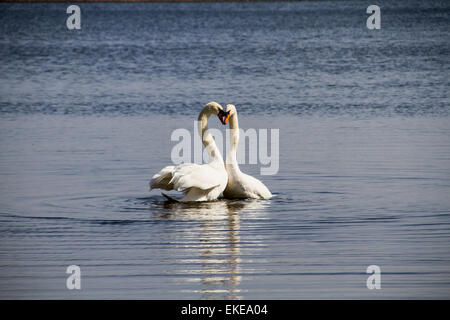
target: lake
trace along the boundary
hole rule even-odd
[[[0,4],[0,299],[449,299],[450,289],[450,181],[449,31],[450,4],[437,1],[381,1],[381,30],[369,30],[366,26],[368,4],[360,1],[276,3],[81,3],[81,30],[67,30],[67,4]],[[214,100],[224,105],[234,103],[239,111],[239,125],[244,129],[279,129],[279,170],[273,175],[260,175],[263,163],[241,165],[241,170],[262,180],[275,196],[269,200],[225,200],[196,204],[168,203],[159,190],[149,191],[149,179],[163,167],[172,163],[171,152],[176,143],[170,139],[175,129],[184,128],[195,136],[194,121],[205,104]],[[81,290],[66,289],[66,267],[77,264],[81,270]],[[381,269],[381,290],[368,290],[366,283],[370,264]],[[226,132],[216,117],[211,117],[210,127]]]

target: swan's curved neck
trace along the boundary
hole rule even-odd
[[[239,141],[239,127],[237,113],[235,112],[230,118],[229,122],[230,130],[229,136],[230,138],[230,149],[228,153],[227,152],[227,156],[226,160],[227,164],[236,164],[237,166],[237,149]]]
[[[206,149],[210,157],[210,161],[220,161],[223,165],[223,159],[217,147],[213,138],[208,129],[208,120],[211,114],[208,110],[203,110],[200,114],[198,118],[198,128],[199,134],[202,140],[202,142]]]

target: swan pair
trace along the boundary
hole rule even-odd
[[[153,176],[150,182],[150,190],[158,188],[165,190],[174,190],[183,192],[183,198],[177,200],[163,193],[166,198],[182,202],[203,201],[210,201],[215,200],[223,193],[224,198],[237,198],[270,199],[272,195],[268,188],[259,180],[240,171],[236,158],[239,139],[239,130],[237,112],[235,105],[228,104],[225,111],[224,111],[221,105],[215,102],[210,102],[203,108],[198,117],[198,131],[204,145],[209,155],[210,159],[209,163],[200,165],[191,163],[181,164],[177,166],[167,166],[158,173]],[[222,124],[225,125],[229,122],[231,147],[224,164],[222,156],[219,151],[212,136],[208,130],[208,120],[211,115],[217,115]]]

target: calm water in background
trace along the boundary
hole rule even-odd
[[[365,26],[367,3],[359,1],[299,3],[82,4],[82,31],[66,30],[66,4],[0,5],[0,298],[251,299],[348,298],[450,298],[450,187],[449,26],[450,6],[445,2],[417,1],[378,2],[382,12],[382,30],[370,31]],[[212,100],[238,105],[241,128],[280,128],[280,169],[277,175],[259,176],[260,164],[242,166],[245,172],[261,178],[276,196],[268,201],[226,201],[188,205],[167,203],[157,190],[148,193],[149,177],[171,162],[171,131],[182,127],[194,132],[194,120],[204,104]],[[66,290],[66,267],[74,263],[82,267],[82,290]],[[367,290],[365,269],[372,264],[382,267],[382,290]],[[225,130],[212,117],[211,126]]]

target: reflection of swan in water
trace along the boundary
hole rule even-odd
[[[164,201],[158,205],[164,209],[161,217],[164,218],[178,220],[191,219],[200,221],[205,220],[219,220],[228,219],[229,214],[236,214],[244,210],[250,210],[256,214],[259,212],[264,212],[268,203],[264,201],[248,200],[229,200],[221,199],[221,200],[209,202],[192,202],[186,203],[170,201]]]
[[[191,250],[193,254],[176,262],[184,267],[180,272],[188,275],[187,281],[200,282],[200,289],[189,292],[201,292],[201,299],[240,299],[239,292],[241,291],[238,287],[242,280],[241,271],[241,249],[240,226],[240,214],[247,212],[252,215],[257,215],[265,212],[265,205],[264,201],[246,200],[222,200],[213,202],[193,203],[174,203],[166,202],[162,203],[165,213],[159,216],[165,219],[186,221],[200,223],[193,228],[191,222],[188,228],[184,228],[182,232],[177,232],[175,242],[177,246],[186,246],[186,250]]]

